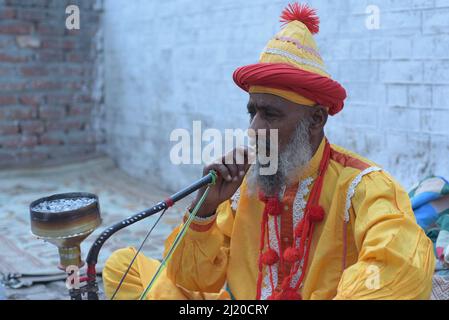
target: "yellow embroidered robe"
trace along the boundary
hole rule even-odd
[[[325,175],[319,203],[326,211],[325,219],[316,225],[311,245],[311,250],[306,273],[300,292],[304,299],[429,299],[435,262],[432,243],[417,224],[407,194],[394,179],[371,162],[338,146],[332,145],[329,167]],[[205,220],[196,219],[175,252],[166,269],[149,295],[149,299],[225,299],[231,297],[237,299],[255,299],[263,202],[259,201],[256,195],[249,195],[245,181],[241,186],[237,195],[220,205],[215,216]],[[306,202],[324,150],[324,139],[306,169],[298,178],[299,184],[286,188],[282,201],[285,213],[281,215],[279,248],[284,249],[291,245],[294,226]],[[140,255],[118,294],[118,299],[134,299],[138,298],[158,266],[158,262]],[[133,255],[136,249],[128,248],[117,251],[108,259],[103,274],[106,295],[110,297]],[[272,292],[266,278],[270,270],[265,266],[262,299]],[[171,244],[179,230],[179,225],[166,240],[166,248]],[[278,284],[282,281],[283,273],[277,269]]]

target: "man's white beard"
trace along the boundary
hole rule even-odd
[[[256,159],[256,163],[252,165],[248,173],[247,178],[248,192],[252,195],[257,191],[261,191],[266,195],[277,195],[283,186],[287,186],[296,182],[298,175],[306,167],[313,155],[312,147],[310,141],[310,136],[309,132],[310,122],[308,119],[301,119],[290,141],[279,155],[278,168],[277,172],[272,175],[260,175],[260,171],[261,165],[257,156]]]

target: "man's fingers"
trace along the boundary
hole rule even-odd
[[[242,178],[245,174],[246,170],[245,169],[245,165],[248,161],[248,155],[247,151],[245,147],[238,147],[229,152],[224,158],[225,163],[230,171],[233,178],[233,181],[237,181]]]
[[[228,169],[224,164],[216,163],[215,163],[210,166],[210,170],[216,170],[223,179],[229,182],[230,181],[232,181],[232,177],[229,170]]]
[[[238,147],[229,152],[224,156],[220,158],[215,160],[209,167],[208,165],[208,170],[215,169],[223,179],[229,182],[233,181],[237,181],[242,178],[246,173],[251,165],[249,162],[249,153],[247,147]]]
[[[229,164],[227,165],[226,166],[230,173],[233,180],[233,181],[237,181],[238,179],[239,170],[237,166],[238,165],[233,164]]]

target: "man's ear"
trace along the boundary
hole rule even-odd
[[[317,132],[321,132],[323,129],[327,121],[328,117],[328,113],[326,109],[326,108],[320,106],[316,106],[313,111],[313,112],[311,116],[310,131],[311,129],[312,133]]]

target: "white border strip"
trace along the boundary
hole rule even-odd
[[[270,54],[279,55],[292,60],[298,63],[308,65],[316,68],[328,74],[328,72],[320,65],[310,60],[304,59],[297,56],[293,54],[283,50],[271,48],[265,48],[264,53]]]
[[[372,172],[381,171],[382,169],[378,167],[369,167],[358,174],[351,183],[348,189],[347,195],[346,198],[346,203],[345,207],[344,220],[345,223],[349,223],[350,218],[349,211],[349,210],[351,206],[351,200],[355,193],[355,189],[361,181],[362,177]]]

